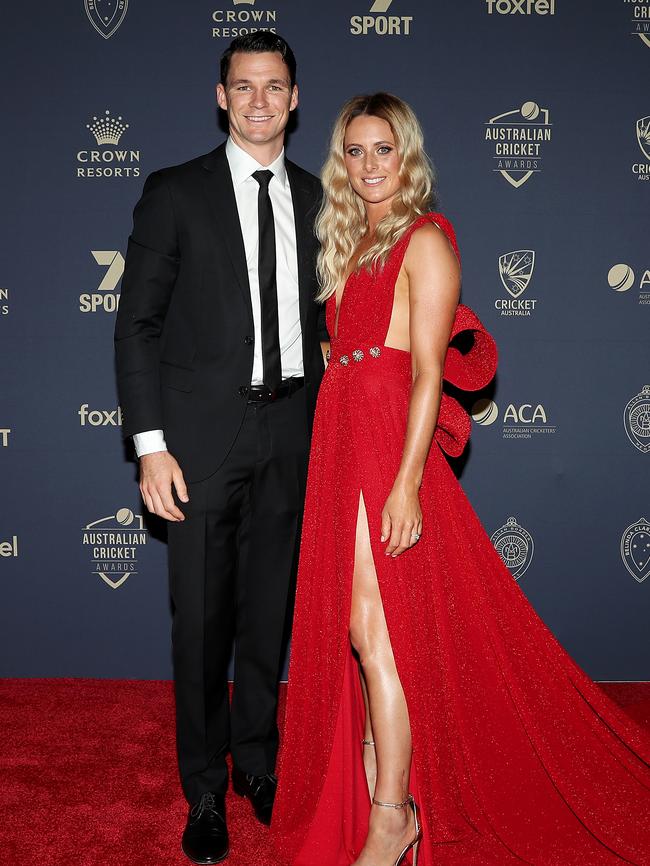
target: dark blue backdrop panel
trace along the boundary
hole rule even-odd
[[[439,179],[440,207],[456,225],[463,262],[463,297],[497,339],[501,366],[494,386],[464,401],[474,417],[472,443],[457,467],[468,496],[496,545],[504,532],[514,532],[526,560],[524,573],[513,575],[544,621],[594,679],[650,679],[647,627],[650,604],[642,520],[650,517],[648,495],[650,368],[650,258],[647,247],[650,182],[650,103],[638,83],[647,80],[650,38],[643,38],[650,2],[391,0],[331,0],[320,5],[287,0],[219,0],[188,3],[129,1],[123,19],[93,23],[79,0],[46,17],[38,5],[14,4],[4,17],[13,41],[5,47],[1,108],[11,119],[3,137],[4,242],[0,255],[0,331],[5,358],[0,368],[0,560],[3,600],[0,610],[0,675],[165,678],[171,676],[165,526],[143,512],[131,452],[121,443],[111,339],[131,213],[148,172],[207,152],[225,137],[213,102],[219,56],[238,28],[273,27],[291,41],[299,61],[300,104],[288,143],[290,157],[316,173],[324,162],[330,126],[342,101],[355,93],[387,89],[410,101],[422,123]],[[524,145],[524,165],[512,153]]]

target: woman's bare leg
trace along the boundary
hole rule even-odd
[[[370,545],[368,524],[364,500],[361,494],[357,522],[350,622],[350,639],[359,656],[368,695],[371,729],[374,736],[377,767],[375,798],[383,802],[400,803],[407,799],[412,747],[407,706],[393,656]],[[414,835],[414,821],[411,809],[393,809],[372,804],[368,835],[363,850],[353,866],[393,866],[398,855]]]
[[[370,797],[374,796],[377,772],[377,764],[375,751],[371,717],[370,712],[368,694],[363,668],[359,665],[359,671],[365,709],[364,743],[363,744],[363,761]]]

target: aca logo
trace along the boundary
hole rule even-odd
[[[118,310],[120,294],[115,291],[124,271],[125,262],[121,252],[113,250],[95,250],[91,252],[97,263],[107,269],[101,281],[94,292],[81,294],[79,298],[79,310],[84,313],[92,313],[103,312],[112,313]]]
[[[85,126],[98,145],[98,149],[82,149],[77,152],[77,162],[76,177],[81,178],[132,178],[140,176],[140,150],[118,148],[122,137],[129,128],[129,124],[124,121],[121,115],[113,117],[108,109],[102,115],[93,117]]]
[[[503,439],[532,439],[540,435],[549,435],[557,432],[557,425],[550,423],[548,417],[547,412],[543,404],[523,403],[519,404],[509,403],[506,408],[501,419],[503,425],[502,434]],[[471,417],[479,426],[489,426],[499,420],[499,409],[496,403],[491,399],[483,398],[475,402],[471,409]]]
[[[9,311],[9,292],[8,288],[0,288],[0,315],[8,315]]]
[[[530,15],[534,14],[541,15],[555,15],[555,0],[485,0],[488,14],[496,13],[501,15],[516,14]]]
[[[122,412],[119,406],[114,410],[105,410],[101,409],[89,410],[89,404],[82,404],[78,412],[80,420],[80,426],[84,426],[88,425],[93,427],[104,426],[122,426]]]
[[[640,519],[626,528],[622,535],[620,545],[621,558],[628,572],[641,584],[650,574],[650,523],[644,516]]]
[[[625,293],[634,285],[636,280],[635,271],[627,263],[617,263],[610,268],[607,276],[608,284],[612,290],[618,293]],[[640,269],[641,276],[638,285],[639,294],[638,303],[641,305],[650,305],[650,268]]]
[[[638,37],[645,46],[650,47],[650,0],[623,0],[623,2],[631,13],[630,26],[630,34]]]
[[[638,145],[643,155],[649,162],[637,162],[632,165],[632,171],[637,177],[638,181],[646,181],[650,180],[650,116],[646,116],[638,119],[636,122],[636,137]]]
[[[0,542],[0,557],[18,557],[18,537],[14,534],[10,541]]]
[[[526,101],[520,108],[507,111],[491,118],[485,125],[485,140],[494,143],[492,171],[500,173],[513,187],[518,188],[528,181],[533,174],[542,172],[543,148],[551,141],[552,127],[550,120],[549,110],[532,101]]]
[[[212,22],[217,25],[212,27],[212,37],[217,38],[227,38],[231,39],[237,36],[261,30],[265,30],[276,33],[277,10],[246,8],[255,6],[256,0],[231,0],[234,8],[225,10],[220,9],[212,11]]]
[[[380,36],[407,36],[411,34],[412,15],[385,15],[393,4],[394,0],[375,0],[370,7],[369,14],[361,15],[353,15],[350,19],[350,33],[354,35],[361,35],[365,36],[371,33]]]
[[[530,249],[512,251],[501,255],[498,260],[498,271],[503,287],[511,298],[499,298],[495,300],[495,307],[502,316],[530,316],[534,310],[538,300],[534,298],[522,298],[521,296],[527,288],[532,277],[535,265],[535,251]]]
[[[9,436],[11,433],[11,428],[0,428],[0,447],[8,447],[9,443]]]
[[[526,572],[532,561],[534,550],[534,543],[531,534],[517,522],[516,518],[511,516],[507,519],[506,523],[495,531],[491,536],[491,541],[502,560],[513,576],[517,581]]]
[[[624,410],[624,428],[630,442],[642,453],[650,453],[650,385],[646,384],[627,404]]]
[[[128,508],[121,508],[113,515],[93,521],[82,529],[82,544],[90,549],[93,573],[100,577],[111,589],[118,589],[130,575],[136,574],[137,558],[142,548],[147,544],[148,533],[143,524],[143,518]]]

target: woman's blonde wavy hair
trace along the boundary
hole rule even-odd
[[[374,243],[359,259],[356,270],[384,265],[390,250],[409,225],[419,216],[429,211],[434,205],[434,169],[424,149],[423,134],[419,123],[411,107],[398,97],[385,92],[353,97],[344,104],[334,124],[328,156],[322,171],[324,198],[314,227],[321,245],[317,261],[317,268],[320,290],[316,300],[323,301],[335,293],[346,272],[355,249],[369,228],[363,201],[354,191],[349,181],[344,158],[344,141],[347,128],[352,119],[361,115],[375,116],[385,120],[390,125],[401,161],[400,174],[401,186],[393,200],[390,212],[377,224]]]

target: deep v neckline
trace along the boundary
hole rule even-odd
[[[344,284],[339,301],[336,304],[336,297],[335,300],[335,310],[334,333],[334,339],[338,339],[339,323],[340,312],[346,291],[349,283],[352,277],[356,272],[354,269],[348,276]]]

